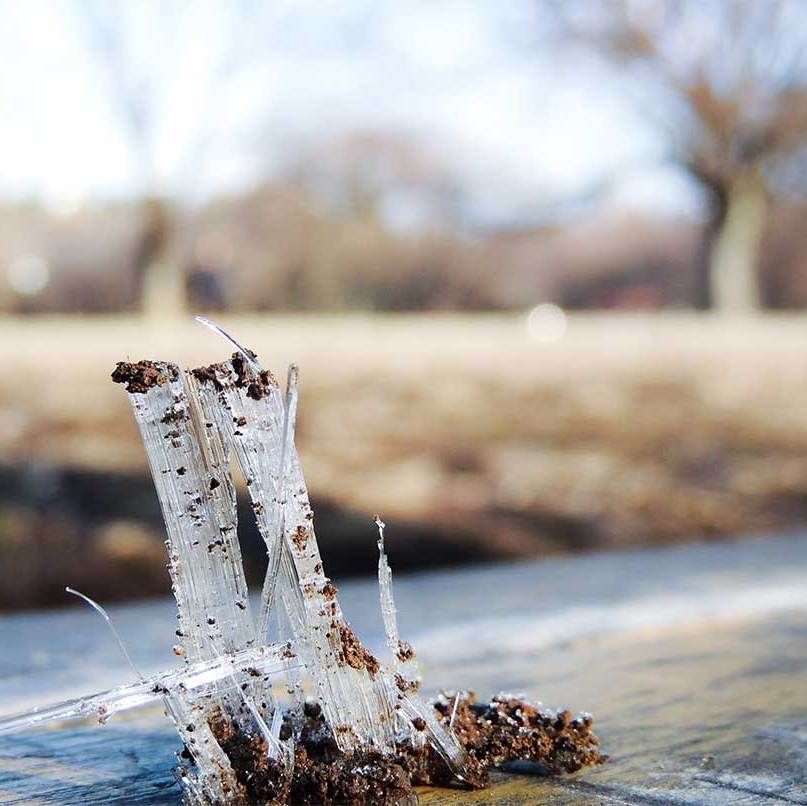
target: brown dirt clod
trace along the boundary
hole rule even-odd
[[[228,363],[220,363],[193,369],[192,373],[199,382],[212,384],[217,391],[222,391],[223,385],[219,378],[235,375],[233,382],[236,387],[246,389],[246,395],[255,400],[260,400],[278,385],[276,380],[268,370],[262,370],[256,375],[240,352],[235,352]],[[247,424],[244,417],[236,419],[236,425]],[[258,358],[254,352],[247,351],[253,359]]]
[[[348,624],[341,624],[339,629],[342,647],[341,659],[347,665],[358,670],[366,669],[373,678],[381,667],[378,661],[362,644]]]
[[[399,640],[396,654],[400,661],[405,662],[415,657],[415,651],[411,644],[403,640]]]
[[[192,369],[191,372],[195,379],[201,384],[210,383],[216,391],[222,391],[223,387],[218,378],[216,370],[218,365],[212,365],[210,366],[200,367]]]
[[[406,796],[418,785],[456,786],[458,781],[432,746],[402,742],[391,756],[371,750],[347,756],[339,752],[317,702],[308,701],[302,716],[286,718],[299,720],[300,738],[295,750],[295,762],[291,776],[267,756],[265,740],[258,734],[248,736],[239,731],[233,719],[220,711],[210,722],[211,730],[232,764],[240,788],[231,802],[240,806],[259,804],[393,804]],[[478,704],[472,694],[459,700],[452,729],[469,754],[469,772],[461,786],[479,789],[487,785],[487,769],[516,761],[534,762],[538,773],[548,775],[576,772],[584,767],[603,763],[608,758],[600,753],[598,739],[591,731],[592,719],[586,714],[573,719],[570,713],[545,711],[516,698],[501,696],[486,704]],[[454,709],[454,698],[441,697],[432,703],[437,718],[447,727]],[[418,731],[426,727],[425,720],[419,717],[412,722]],[[283,724],[289,736],[292,724]]]
[[[111,375],[112,380],[116,383],[124,384],[127,392],[135,394],[144,394],[154,387],[163,385],[176,378],[176,370],[169,365],[148,360],[142,360],[134,363],[118,361]]]
[[[309,534],[305,526],[301,525],[297,527],[292,536],[292,540],[298,551],[303,551],[308,540]]]

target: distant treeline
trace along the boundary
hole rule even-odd
[[[248,194],[214,201],[192,213],[157,199],[90,207],[59,215],[32,205],[7,205],[0,208],[0,311],[11,313],[64,312],[106,313],[141,309],[156,295],[196,310],[365,310],[392,311],[521,309],[548,300],[572,308],[643,308],[684,307],[693,304],[704,256],[705,228],[696,222],[614,213],[591,213],[568,225],[471,234],[442,226],[408,231],[392,228],[372,206],[336,212],[299,188],[267,184]],[[765,234],[760,284],[763,302],[774,309],[807,306],[807,247],[800,235],[807,220],[807,205],[789,205],[775,209]]]

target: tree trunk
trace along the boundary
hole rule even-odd
[[[132,259],[132,272],[135,303],[144,315],[162,318],[178,316],[186,312],[185,278],[181,268],[170,249],[174,225],[170,208],[164,200],[154,197],[143,199],[140,207],[141,227]]]
[[[709,263],[710,293],[712,308],[717,312],[731,314],[746,314],[759,312],[760,307],[759,270],[761,242],[767,220],[769,203],[767,191],[763,180],[757,171],[749,171],[734,178],[727,190],[725,211],[710,250]]]
[[[167,319],[178,318],[187,314],[187,309],[185,287],[185,277],[178,263],[169,257],[161,259],[159,257],[145,267],[141,308],[143,314],[148,317],[160,319]]]

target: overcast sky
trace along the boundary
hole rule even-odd
[[[497,221],[522,218],[618,176],[610,194],[617,203],[695,213],[699,204],[690,184],[672,169],[657,167],[664,149],[613,85],[604,87],[594,70],[526,46],[527,4],[414,0],[385,3],[374,0],[297,0],[264,2],[149,0],[0,0],[0,51],[4,56],[0,81],[0,196],[34,198],[61,209],[89,200],[130,196],[148,186],[195,201],[212,193],[246,187],[274,171],[304,143],[324,142],[350,130],[391,129],[406,132],[436,153],[461,177],[481,217]],[[127,98],[140,98],[154,175],[149,179],[119,97],[121,85]]]

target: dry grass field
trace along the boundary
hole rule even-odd
[[[404,567],[625,545],[656,544],[704,536],[730,536],[796,527],[807,519],[807,319],[793,317],[732,320],[674,314],[650,316],[572,315],[564,338],[546,345],[530,338],[523,318],[502,316],[280,316],[225,318],[221,321],[282,378],[289,360],[300,364],[302,383],[298,441],[313,496],[325,505],[319,520],[322,544],[343,573],[368,571],[374,561],[370,517],[378,510],[388,523],[392,556]],[[214,361],[230,352],[224,342],[191,321],[164,323],[119,319],[8,319],[0,321],[0,446],[3,474],[0,478],[0,604],[49,602],[64,583],[65,570],[106,584],[87,585],[100,594],[125,596],[165,589],[159,533],[142,450],[124,393],[108,379],[116,360],[159,357],[191,364]],[[146,500],[151,514],[139,518],[139,498]]]

